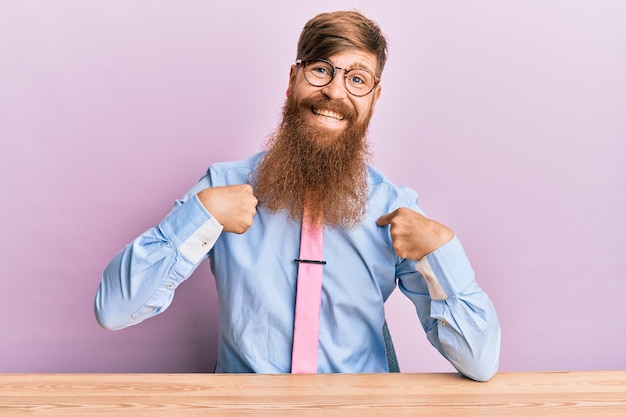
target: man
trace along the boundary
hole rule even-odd
[[[497,370],[500,345],[500,328],[493,305],[474,279],[473,271],[455,234],[447,227],[422,215],[417,205],[417,195],[413,190],[395,185],[366,163],[367,149],[366,130],[381,92],[380,79],[386,59],[386,41],[377,25],[357,12],[336,12],[316,16],[304,26],[299,42],[297,60],[291,69],[282,123],[270,140],[268,150],[243,161],[213,164],[199,182],[180,200],[158,226],[145,232],[118,254],[105,269],[96,298],[96,316],[101,326],[114,330],[130,326],[165,310],[172,301],[175,288],[191,275],[200,262],[209,258],[218,289],[220,312],[220,328],[217,372],[295,373],[294,326],[296,319],[296,297],[305,291],[296,291],[301,263],[317,263],[323,279],[317,302],[314,360],[313,372],[389,372],[384,336],[384,303],[396,286],[413,302],[430,343],[464,375],[475,380],[488,380]],[[303,224],[322,230],[322,259],[299,260]]]

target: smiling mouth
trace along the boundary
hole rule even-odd
[[[312,112],[317,116],[322,119],[329,122],[338,122],[343,120],[344,116],[338,113],[328,110],[324,110],[320,109],[312,108]]]

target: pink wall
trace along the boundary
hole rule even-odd
[[[0,2],[0,186],[2,202],[0,257],[2,276],[0,372],[159,372],[210,371],[215,355],[216,312],[214,286],[206,264],[179,289],[174,304],[164,315],[117,334],[100,329],[93,316],[93,297],[105,264],[124,244],[159,220],[212,162],[242,158],[257,150],[278,119],[299,30],[307,19],[324,10],[358,8],[379,22],[391,41],[390,57],[371,134],[376,165],[398,183],[410,185],[420,193],[424,210],[453,228],[465,244],[481,283],[496,304],[503,329],[501,370],[626,369],[626,215],[626,3],[618,0],[526,1],[336,1],[321,9],[290,0],[272,3],[271,9],[255,1],[6,1]],[[389,320],[404,371],[451,371],[427,344],[410,304],[398,293],[389,302]],[[250,68],[260,69],[261,80],[249,76]]]

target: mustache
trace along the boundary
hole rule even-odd
[[[317,110],[325,110],[337,113],[343,116],[345,120],[352,124],[357,120],[357,114],[355,110],[347,105],[343,100],[334,100],[320,94],[302,99],[299,104],[300,110],[309,110],[313,108]]]

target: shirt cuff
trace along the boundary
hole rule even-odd
[[[194,196],[168,215],[158,226],[164,237],[172,243],[184,257],[194,264],[198,264],[214,245],[223,230],[223,226],[207,211],[199,200],[195,194]]]
[[[464,289],[474,281],[474,272],[461,244],[456,235],[451,241],[435,251],[423,257],[416,265],[417,272],[420,272],[426,281],[431,298],[436,300],[445,298],[463,293]]]

